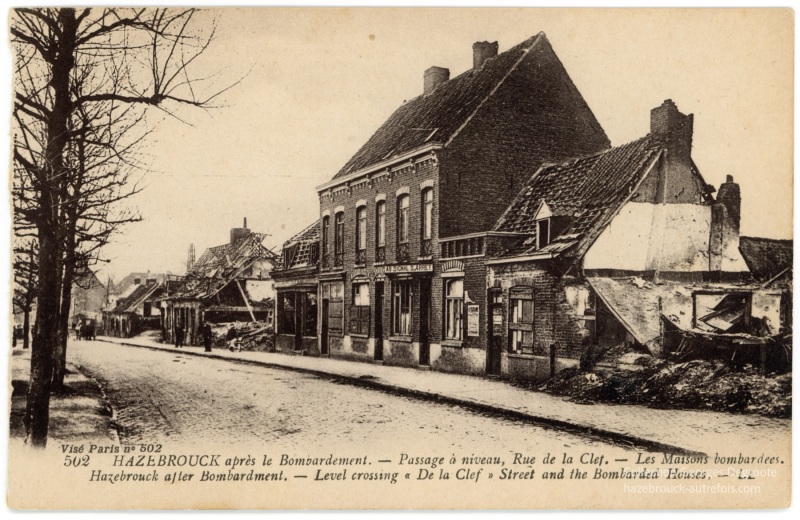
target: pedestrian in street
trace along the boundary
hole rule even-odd
[[[176,327],[175,332],[175,348],[179,348],[183,347],[184,339],[185,332],[182,324],[178,323]]]
[[[205,352],[212,352],[212,329],[210,323],[207,322],[203,328],[203,340],[204,344]]]

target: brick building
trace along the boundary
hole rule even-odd
[[[422,94],[400,106],[330,181],[317,188],[320,202],[320,242],[318,352],[322,355],[462,372],[483,372],[486,368],[487,309],[485,256],[499,250],[520,231],[493,230],[494,224],[534,171],[542,164],[608,149],[608,138],[559,61],[543,32],[498,55],[498,43],[478,42],[473,47],[473,68],[450,80],[448,69],[432,67],[425,71]],[[283,336],[291,317],[282,315],[279,308],[278,333]]]
[[[494,228],[496,232],[523,233],[487,260],[489,309],[493,327],[487,350],[489,372],[513,377],[541,378],[562,367],[574,365],[589,346],[634,343],[660,354],[660,321],[665,315],[673,326],[688,329],[698,325],[698,307],[694,287],[712,289],[715,295],[708,311],[731,290],[731,281],[742,282],[749,278],[748,268],[739,251],[740,193],[731,176],[721,187],[715,200],[713,187],[707,185],[691,158],[693,116],[682,114],[670,99],[651,111],[651,132],[641,139],[603,152],[546,165],[537,170]]]

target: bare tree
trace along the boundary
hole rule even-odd
[[[141,126],[144,110],[155,107],[173,116],[179,105],[207,107],[225,88],[203,97],[200,88],[211,79],[194,74],[195,65],[213,40],[216,23],[198,24],[196,9],[103,8],[15,9],[11,21],[11,36],[15,53],[14,153],[14,196],[16,229],[34,234],[39,244],[37,297],[38,307],[31,362],[31,380],[26,413],[27,443],[39,447],[46,446],[49,416],[49,402],[55,362],[66,359],[59,347],[65,343],[64,328],[75,267],[80,261],[90,261],[119,225],[135,220],[136,216],[117,212],[114,207],[138,190],[129,185],[130,168],[135,167],[132,157],[148,131],[135,132]]]
[[[37,262],[38,248],[35,240],[31,239],[14,247],[14,256],[13,267],[14,281],[13,304],[17,310],[23,314],[22,334],[23,348],[29,349],[30,317],[34,301],[37,281]]]

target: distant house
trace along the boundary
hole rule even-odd
[[[115,308],[119,299],[128,297],[140,286],[149,284],[153,282],[163,284],[169,275],[161,273],[154,273],[147,271],[145,272],[132,272],[117,282],[109,281],[107,290],[108,294],[108,300],[105,309],[110,310]]]
[[[318,220],[283,244],[281,260],[272,273],[277,294],[276,349],[283,351],[295,351],[316,352],[318,348],[318,310],[319,239],[321,234]]]
[[[117,337],[131,337],[147,329],[160,329],[161,315],[158,304],[158,297],[162,295],[164,288],[163,284],[151,279],[147,282],[135,286],[134,290],[130,295],[118,299],[114,308],[104,312],[102,328],[106,335]]]
[[[168,281],[166,294],[161,299],[163,333],[167,341],[173,341],[175,326],[181,323],[186,333],[185,341],[188,345],[201,343],[200,327],[206,322],[215,323],[233,321],[272,321],[274,312],[274,283],[270,275],[279,257],[263,245],[265,234],[251,232],[245,220],[243,228],[231,228],[229,243],[208,248],[194,264],[191,270],[179,281]]]
[[[716,287],[719,294],[709,301],[708,315],[733,283],[740,284],[749,278],[748,267],[739,250],[740,193],[731,176],[720,188],[716,200],[691,158],[693,115],[683,115],[670,99],[651,111],[651,132],[639,140],[597,153],[541,166],[498,222],[494,231],[525,234],[509,240],[505,247],[488,259],[489,313],[492,325],[487,348],[487,367],[490,373],[529,378],[545,377],[554,369],[574,365],[590,345],[615,345],[625,341],[650,348],[655,353],[660,353],[659,333],[663,314],[677,327],[690,328],[696,325],[692,286]]]
[[[71,299],[72,309],[70,315],[72,317],[80,316],[97,320],[101,318],[103,310],[106,306],[107,288],[98,278],[94,272],[87,270],[86,272],[78,276],[73,285],[72,297]]]

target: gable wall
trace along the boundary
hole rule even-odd
[[[608,139],[546,40],[542,40],[529,53],[495,93],[441,154],[442,206],[440,210],[440,236],[447,237],[491,229],[528,179],[543,163],[596,152],[609,147]]]

